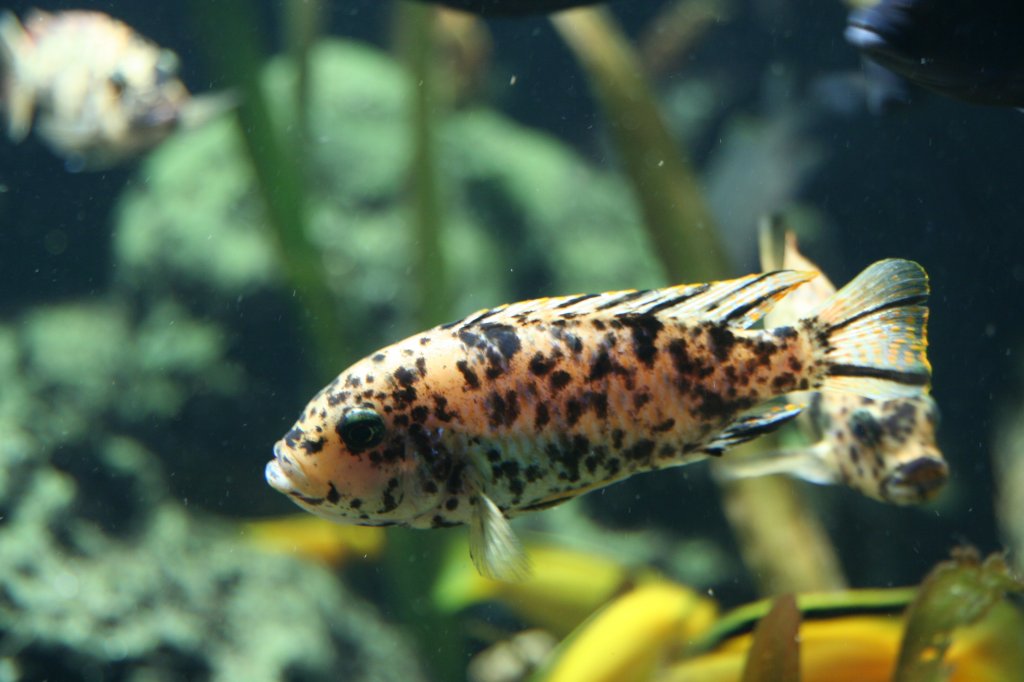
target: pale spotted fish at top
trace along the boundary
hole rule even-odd
[[[899,259],[876,262],[808,317],[792,325],[764,330],[747,329],[790,291],[816,276],[811,272],[777,271],[726,281],[649,290],[548,298],[499,306],[410,337],[355,363],[313,398],[290,431],[274,446],[274,458],[266,467],[267,482],[306,510],[341,522],[426,528],[470,524],[471,557],[482,574],[501,579],[521,579],[529,566],[507,519],[511,515],[545,508],[637,473],[688,463],[757,436],[796,416],[801,409],[775,399],[797,390],[843,390],[878,399],[922,395],[931,380],[925,341],[927,278],[920,265]]]
[[[792,400],[810,404],[800,421],[813,440],[808,446],[760,453],[755,457],[722,460],[715,468],[716,475],[724,480],[775,474],[784,474],[821,484],[843,484],[877,500],[899,505],[920,504],[935,496],[946,484],[949,474],[948,466],[936,442],[938,407],[928,394],[880,400],[848,393],[816,392]],[[794,322],[809,313],[835,292],[834,286],[823,274],[783,300],[765,317],[765,324],[773,326]],[[775,226],[767,225],[762,228],[762,266],[766,271],[782,267],[813,271],[819,269],[799,252],[794,235]]]

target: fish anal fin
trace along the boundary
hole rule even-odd
[[[530,571],[528,559],[522,546],[508,520],[494,502],[486,494],[478,493],[475,497],[475,509],[470,525],[470,553],[474,564],[481,575],[489,579],[507,582],[519,582],[529,577]]]
[[[719,455],[726,449],[753,439],[763,434],[771,432],[800,414],[804,408],[798,405],[790,404],[774,404],[763,410],[745,414],[731,424],[702,449],[709,455]]]
[[[721,481],[733,481],[775,475],[784,475],[820,485],[838,484],[840,480],[835,470],[828,465],[825,458],[828,454],[829,447],[827,443],[822,442],[803,448],[799,448],[767,451],[739,458],[723,458],[716,461],[713,469],[715,478]]]

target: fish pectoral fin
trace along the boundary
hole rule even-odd
[[[703,448],[704,452],[711,455],[719,455],[726,449],[753,439],[763,434],[771,432],[800,414],[803,410],[803,406],[786,403],[781,405],[771,405],[767,409],[745,414],[731,424]]]
[[[821,443],[803,448],[774,450],[740,458],[715,460],[712,468],[713,476],[720,481],[733,481],[775,475],[784,475],[820,485],[836,484],[840,482],[837,473],[826,464],[822,450],[827,448],[827,444]]]
[[[470,554],[475,566],[481,575],[488,578],[505,582],[520,582],[529,576],[530,570],[528,559],[522,546],[508,520],[494,502],[486,494],[480,493],[475,496],[475,510],[470,525]]]

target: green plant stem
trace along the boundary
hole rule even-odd
[[[445,320],[449,314],[450,303],[447,295],[441,244],[441,206],[435,142],[435,135],[442,108],[437,89],[437,62],[435,58],[435,9],[428,5],[398,3],[396,19],[396,48],[405,61],[410,76],[409,117],[413,154],[409,174],[410,203],[409,224],[415,256],[412,279],[418,294],[417,308],[418,326],[427,328]],[[426,531],[394,529],[389,533],[385,564],[390,594],[390,609],[414,637],[435,681],[464,679],[466,660],[462,634],[455,617],[438,609],[430,597],[451,535],[438,530]]]
[[[299,317],[315,349],[311,364],[321,376],[334,375],[342,365],[349,347],[336,302],[327,287],[326,276],[320,253],[306,236],[307,209],[303,174],[295,147],[284,143],[274,125],[258,79],[264,56],[259,48],[259,32],[252,5],[242,0],[191,0],[190,6],[202,33],[213,69],[239,90],[241,101],[237,114],[240,129],[267,212],[268,220],[274,233],[287,278],[301,306]]]
[[[602,9],[582,8],[558,13],[550,19],[585,71],[608,119],[611,136],[641,207],[649,237],[672,283],[708,281],[724,277],[729,271],[727,259],[718,240],[715,221],[705,201],[699,180],[663,121],[637,55],[608,12]]]
[[[441,107],[437,73],[439,67],[435,58],[436,15],[433,7],[405,3],[400,6],[398,38],[412,81],[410,120],[413,144],[413,160],[410,172],[410,188],[412,195],[411,228],[414,236],[415,252],[414,280],[418,290],[418,314],[420,326],[426,328],[445,321],[450,313],[445,281],[445,272],[441,241],[442,213],[436,154],[436,133]]]

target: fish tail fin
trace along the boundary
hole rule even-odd
[[[928,310],[926,305],[929,289],[927,274],[919,264],[902,259],[889,259],[874,263],[822,304],[815,316],[804,321],[814,333],[824,354],[824,370],[823,389],[850,392],[877,399],[916,397],[928,394],[931,368],[926,355]]]
[[[2,74],[0,74],[0,103],[5,112],[8,136],[14,142],[22,142],[30,130],[35,102],[33,90],[24,84],[19,73],[22,69],[22,60],[24,55],[31,47],[31,40],[15,14],[10,11],[4,11],[0,16],[0,62],[2,62]]]

